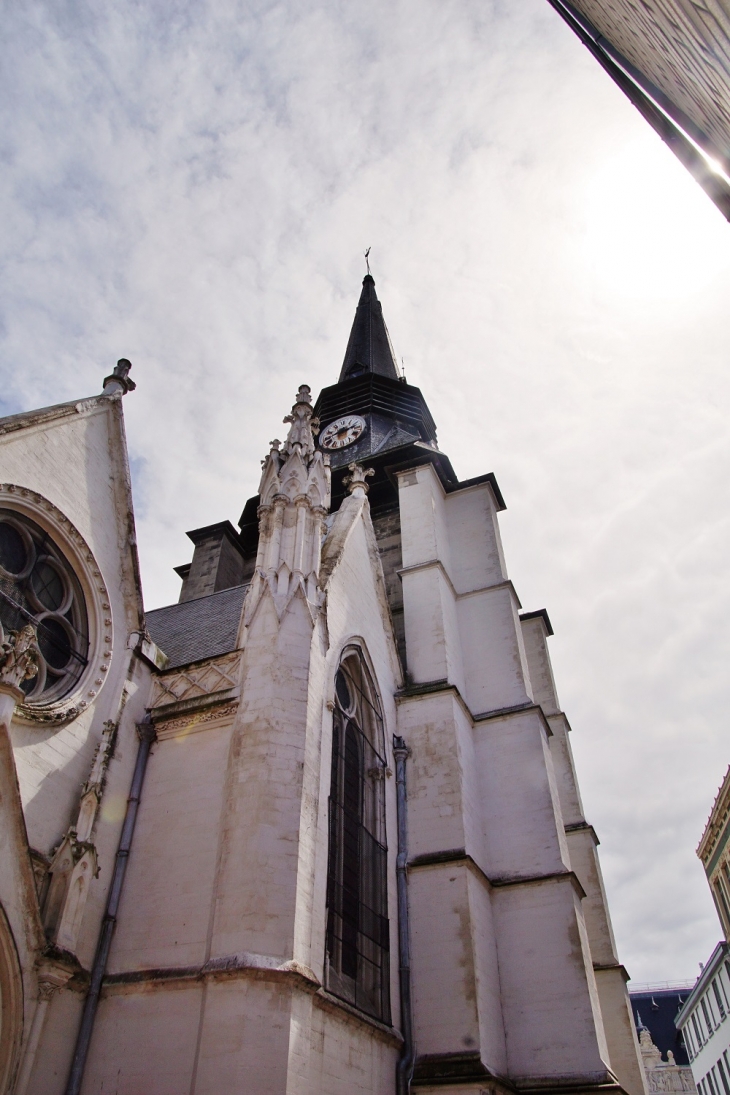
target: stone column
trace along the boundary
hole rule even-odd
[[[31,1078],[38,1048],[42,1035],[49,1004],[56,991],[65,986],[71,975],[70,972],[49,965],[40,968],[38,975],[38,997],[14,1091],[14,1095],[26,1095]]]
[[[24,694],[19,686],[24,680],[34,678],[38,671],[38,652],[35,628],[30,623],[19,631],[9,633],[6,639],[0,627],[0,820],[15,848],[29,848],[10,735],[10,728],[16,705],[24,700]],[[68,974],[58,976],[52,971],[47,979],[44,970],[39,975],[39,996],[25,1043],[21,1067],[15,1089],[16,1095],[24,1095],[29,1082],[48,1004],[56,987],[68,979]],[[20,884],[26,891],[24,895],[26,908],[38,907],[32,868],[28,857],[26,870],[21,869]]]
[[[35,627],[29,624],[19,631],[11,631],[6,639],[0,625],[0,801],[5,804],[5,822],[17,846],[27,846],[27,836],[19,791],[10,735],[10,728],[16,704],[22,702],[25,697],[19,686],[24,680],[32,679],[38,674],[38,651]]]

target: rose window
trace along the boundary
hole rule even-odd
[[[9,631],[18,631],[29,622],[36,627],[40,654],[38,676],[20,685],[30,702],[48,702],[65,696],[78,681],[88,661],[88,620],[83,594],[78,580],[63,554],[42,529],[16,512],[0,509],[0,641],[6,639]]]

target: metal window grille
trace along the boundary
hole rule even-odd
[[[385,772],[383,722],[378,698],[359,652],[353,651],[344,658],[337,673],[333,725],[332,771],[329,804],[329,846],[327,892],[327,986],[330,991],[378,1019],[390,1023],[389,976],[389,925],[387,913],[387,856],[384,784]]]

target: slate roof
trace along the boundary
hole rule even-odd
[[[635,1025],[639,1028],[639,1021],[649,1029],[654,1043],[661,1052],[663,1060],[666,1061],[667,1050],[671,1050],[674,1054],[677,1065],[688,1066],[689,1060],[683,1040],[675,1025],[674,1021],[682,1005],[690,994],[691,988],[684,989],[659,989],[643,991],[630,991],[629,993]]]
[[[364,280],[340,375],[340,382],[357,375],[365,373],[376,373],[398,381],[399,375],[393,350],[383,316],[381,304],[377,297],[374,280],[368,272]]]
[[[212,594],[147,612],[146,617],[147,628],[153,641],[169,658],[168,668],[174,668],[220,655],[235,649],[244,598],[249,583]]]

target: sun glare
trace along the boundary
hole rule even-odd
[[[709,169],[715,174],[721,177],[726,181],[730,181],[721,164],[716,160],[709,157],[705,157]]]
[[[669,151],[650,134],[619,149],[613,157],[598,164],[584,189],[584,257],[595,277],[619,295],[646,300],[684,298],[706,290],[717,279],[730,275],[730,226],[702,189]]]

